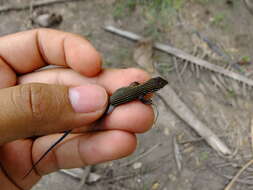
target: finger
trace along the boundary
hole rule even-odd
[[[58,85],[52,85],[33,83],[20,85],[14,87],[6,88],[0,90],[0,116],[1,120],[0,127],[0,145],[10,141],[22,138],[57,132],[89,124],[100,118],[107,106],[107,93],[103,88],[97,85],[86,85],[70,88]]]
[[[134,101],[117,107],[113,110],[113,112],[108,115],[102,120],[96,123],[96,125],[88,126],[84,126],[80,128],[77,128],[72,131],[75,133],[79,133],[88,131],[107,130],[121,130],[126,131],[132,133],[143,133],[147,131],[153,126],[154,120],[155,119],[154,112],[151,106],[138,101]]]
[[[4,144],[3,146],[0,146],[0,161],[3,167],[2,166],[4,173],[3,175],[8,176],[9,185],[2,189],[9,189],[8,187],[14,186],[19,187],[14,190],[18,189],[22,189],[26,190],[31,189],[34,184],[38,182],[41,177],[37,175],[34,175],[30,177],[28,181],[26,181],[22,179],[24,175],[24,168],[30,167],[31,165],[31,156],[32,144],[32,140],[27,139],[25,140],[19,140]],[[5,179],[0,177],[1,181]],[[2,183],[1,185],[1,190],[2,188]]]
[[[57,68],[53,69],[44,70],[37,72],[27,74],[19,77],[18,81],[20,84],[36,82],[52,84],[57,84],[71,86],[76,86],[84,84],[93,83],[103,86],[111,94],[116,90],[121,87],[130,85],[133,82],[138,82],[142,83],[150,78],[149,74],[142,70],[136,68],[120,69],[108,69],[102,70],[102,72],[98,75],[92,78],[81,75],[70,69]]]
[[[104,120],[95,127],[93,127],[93,129],[112,130],[123,130],[134,133],[141,133],[145,132],[151,128],[154,122],[154,113],[152,108],[150,105],[146,105],[138,101],[134,101],[124,105],[116,107]],[[126,121],[127,122],[122,122],[122,121]]]
[[[38,83],[55,84],[69,86],[76,86],[93,83],[94,85],[96,82],[96,77],[90,78],[91,77],[86,77],[76,72],[71,69],[65,68],[55,68],[53,69],[42,70],[40,71],[31,73],[23,75],[19,77],[18,78],[18,84],[34,83]]]
[[[3,167],[0,167],[0,173],[1,185],[1,189],[16,190],[20,190],[20,188],[16,185],[14,184],[12,179],[9,178],[6,174],[6,172]]]
[[[81,37],[73,34],[49,29],[35,29],[37,30],[32,30],[18,33],[6,36],[0,38],[0,60],[5,66],[0,72],[0,81],[2,81],[2,75],[7,72],[12,68],[12,73],[9,77],[12,82],[15,78],[15,72],[21,74],[30,72],[48,64],[59,65],[69,67],[73,69],[78,72],[87,76],[93,76],[100,72],[101,68],[101,60],[100,56],[96,50],[90,45],[90,43]]]
[[[1,58],[0,56],[0,88],[2,88],[12,86],[16,84],[16,75],[10,67],[6,64],[5,63]]]
[[[7,170],[12,178],[17,179],[16,183],[23,187],[27,184],[27,180],[34,183],[38,180],[40,176],[65,168],[73,168],[82,167],[86,165],[95,164],[107,161],[121,158],[130,154],[135,150],[137,141],[135,136],[133,134],[122,131],[118,131],[114,131],[98,132],[75,135],[71,134],[65,140],[59,144],[38,164],[36,168],[28,177],[23,180],[22,179],[25,173],[31,168],[33,163],[50,147],[52,143],[56,141],[62,134],[56,135],[44,136],[35,140],[32,149],[32,158],[27,156],[28,150],[32,145],[28,145],[25,149],[25,145],[29,144],[28,140],[8,143],[0,149],[2,155],[1,162],[5,165]]]
[[[105,69],[97,78],[97,79],[96,83],[105,87],[110,94],[117,90],[118,88],[126,86],[129,86],[131,83],[136,82],[142,83],[150,79],[150,75],[146,72],[143,71],[143,70],[135,68],[130,68],[126,69],[113,69],[106,71]]]
[[[143,71],[135,68],[116,70],[117,69],[104,70],[101,74],[96,77],[92,78],[88,78],[77,73],[72,70],[66,69],[61,69],[56,69],[46,70],[22,76],[19,80],[20,83],[38,82],[63,84],[69,86],[84,85],[82,84],[95,83],[101,85],[106,88],[109,94],[111,94],[117,89],[123,86],[127,86],[133,82],[137,81],[141,83],[148,79],[150,77]],[[136,101],[137,102],[130,103],[117,107],[105,120],[100,128],[107,129],[115,129],[124,130],[135,133],[141,133],[146,131],[152,126],[154,119],[154,115],[153,111],[151,107],[140,102]],[[123,121],[129,121],[127,122],[121,122]],[[87,130],[86,128],[83,130]]]
[[[118,131],[107,131],[101,132],[87,133],[83,135],[74,135],[70,136],[67,140],[62,143],[49,154],[45,160],[38,165],[37,170],[38,173],[43,175],[64,168],[70,168],[81,167],[87,165],[95,164],[112,160],[118,159],[128,155],[134,151],[136,147],[136,139],[134,135],[123,131]],[[52,142],[59,138],[59,135],[55,135],[50,137],[42,137],[34,142],[33,149],[33,161],[37,160],[41,154],[50,146]]]

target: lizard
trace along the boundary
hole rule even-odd
[[[135,100],[139,100],[145,104],[151,104],[153,100],[144,98],[146,95],[159,90],[169,83],[168,82],[168,81],[160,77],[154,77],[145,82],[141,84],[137,82],[134,82],[130,84],[130,85],[126,87],[122,87],[116,90],[109,98],[109,102],[107,107],[104,113],[99,120],[100,120],[112,112],[114,108],[122,104],[124,104]],[[32,164],[32,166],[23,178],[23,179],[27,177],[33,170],[44,157],[58,144],[69,134],[73,131],[71,130],[66,130],[60,138],[49,147],[40,157],[36,162]]]

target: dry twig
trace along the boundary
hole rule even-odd
[[[216,151],[225,155],[229,155],[232,153],[230,149],[221,141],[219,137],[212,132],[205,124],[198,119],[195,115],[179,98],[174,90],[168,85],[165,88],[162,93],[166,103],[168,107],[169,107],[183,120],[193,129],[202,137],[203,137],[210,146]]]
[[[215,170],[215,167],[211,166],[213,165],[208,164],[207,167],[216,174],[225,178],[229,180],[233,179],[233,176],[227,175],[222,173],[221,171]],[[235,181],[238,183],[248,185],[253,185],[253,181],[251,180],[243,179],[239,179],[239,178]]]
[[[161,145],[161,143],[159,143],[153,146],[149,149],[135,158],[128,162],[121,165],[121,167],[125,167],[130,165],[146,156],[149,154]]]
[[[79,174],[77,174],[82,172],[82,169],[78,169],[80,168],[74,170],[78,170],[78,173],[70,171],[71,170],[63,169],[59,170],[59,172],[69,176],[77,180],[80,180],[81,179]]]
[[[173,140],[174,154],[176,162],[177,167],[179,172],[181,172],[182,168],[182,155],[180,151],[179,145],[177,141],[176,136],[175,137],[174,135]]]
[[[250,86],[253,86],[253,80],[250,79],[244,76],[226,69],[220,66],[212,64],[207,61],[198,58],[179,49],[175,48],[171,46],[160,43],[154,43],[154,48],[158,49],[159,50],[173,55],[179,58],[190,62],[201,67],[208,69],[214,72],[219,73],[226,76]],[[107,26],[106,25],[105,30],[118,35],[134,41],[138,41],[143,38],[143,37],[131,32],[119,29],[112,26]]]
[[[154,166],[156,167],[149,168],[144,171],[136,172],[131,173],[126,175],[120,175],[113,177],[109,177],[103,178],[102,177],[100,181],[110,183],[118,182],[119,181],[126,180],[130,178],[136,177],[137,176],[141,176],[139,175],[143,176],[149,173],[153,172],[161,167],[162,166]]]
[[[231,190],[232,187],[237,180],[244,170],[248,168],[252,163],[253,165],[253,160],[251,160],[245,164],[238,172],[233,178],[230,183],[226,186],[224,190]]]
[[[76,189],[80,190],[84,189],[86,182],[87,179],[90,173],[92,166],[90,165],[88,166],[86,166],[83,171],[83,174],[81,175],[83,175],[79,184],[79,187]]]
[[[39,1],[34,1],[33,5],[31,6],[34,8],[40,7],[43,6],[47,6],[52,4],[63,3],[77,1],[79,0],[41,0]],[[19,11],[27,9],[30,9],[31,5],[30,4],[20,5],[16,4],[14,5],[10,5],[0,6],[0,13],[2,12],[15,11]]]
[[[183,144],[182,145],[184,144],[193,143],[198,143],[205,140],[203,137],[199,137],[201,138],[197,138],[186,140],[180,141],[179,144]],[[225,137],[230,135],[227,134],[225,135],[216,135],[219,137]]]

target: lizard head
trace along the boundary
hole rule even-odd
[[[161,89],[162,88],[169,83],[168,82],[168,81],[160,77],[157,77],[150,79],[153,80],[154,84],[156,85],[157,89]]]

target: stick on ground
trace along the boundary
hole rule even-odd
[[[153,146],[143,153],[138,156],[134,158],[130,161],[119,166],[121,167],[125,167],[130,165],[141,159],[149,154],[161,145],[161,143],[157,144]]]
[[[39,1],[34,1],[32,6],[34,7],[32,8],[36,8],[38,7],[52,5],[50,4],[64,3],[76,1],[79,1],[77,0],[41,0]],[[17,5],[19,4],[12,5],[0,6],[0,13],[2,12],[15,11],[19,11],[23,10],[30,9],[30,4],[28,3],[29,4],[21,5]]]
[[[85,188],[86,182],[91,170],[92,166],[90,165],[88,166],[86,166],[83,170],[83,172],[81,180],[77,189],[80,190],[86,189]]]
[[[181,172],[182,168],[182,159],[183,161],[182,155],[180,150],[179,145],[177,141],[176,136],[174,136],[173,139],[174,155],[178,171],[179,172]]]
[[[198,119],[195,115],[180,99],[177,95],[175,91],[168,85],[163,89],[162,93],[156,93],[158,94],[163,97],[168,107],[170,108],[184,121],[194,130],[203,138],[204,138],[207,143],[216,151],[225,155],[231,155],[232,151],[225,145],[217,135],[213,132],[202,122]]]
[[[237,180],[244,170],[248,168],[249,166],[253,164],[253,160],[251,160],[245,164],[244,167],[241,168],[231,181],[225,188],[224,190],[231,190],[232,187]]]
[[[253,87],[253,80],[250,79],[244,76],[226,69],[220,66],[213,64],[209,63],[209,62],[194,56],[174,47],[160,43],[154,43],[154,48],[161,51],[171,54],[179,58],[190,62],[191,63],[210,70],[214,72],[218,73],[231,78],[238,81]],[[142,39],[143,37],[131,32],[119,29],[113,26],[106,26],[104,29],[109,32],[116,34],[120,36],[134,41],[138,41]]]

